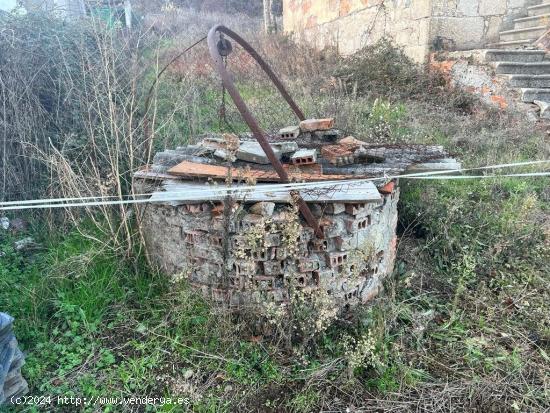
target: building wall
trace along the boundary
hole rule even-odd
[[[331,46],[336,46],[343,55],[350,54],[367,45],[374,43],[384,36],[393,38],[398,45],[403,46],[407,54],[416,61],[422,61],[428,53],[430,28],[431,0],[395,0],[391,1],[377,0],[284,0],[284,27],[286,32],[295,34],[297,38],[311,43],[320,48]]]
[[[455,50],[466,50],[486,47],[490,43],[499,42],[499,31],[513,29],[512,19],[526,16],[526,7],[535,4],[539,4],[541,0],[432,0],[432,16],[430,36],[433,42],[437,42],[438,37],[444,40],[448,48]]]
[[[335,45],[343,55],[349,54],[384,37],[392,38],[414,60],[420,62],[425,61],[432,48],[443,45],[457,49],[482,48],[489,42],[498,41],[498,32],[510,27],[512,19],[525,15],[525,9],[528,5],[537,4],[539,0],[283,0],[284,8],[284,24],[285,32],[294,34],[297,39],[308,42],[319,48]]]

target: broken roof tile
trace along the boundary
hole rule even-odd
[[[217,165],[207,165],[184,161],[169,170],[168,173],[175,176],[221,179],[227,179],[231,173],[232,180],[244,180],[251,179],[260,182],[280,182],[280,179],[276,172],[247,168],[229,168],[225,166]],[[350,176],[342,175],[325,175],[318,173],[309,173],[300,171],[286,166],[290,179],[304,181],[319,181],[347,179]]]

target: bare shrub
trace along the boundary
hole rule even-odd
[[[107,30],[101,23],[93,20],[81,22],[77,25],[48,16],[31,14],[27,16],[7,15],[3,17],[3,29],[0,33],[2,115],[3,131],[2,170],[3,199],[15,199],[43,197],[89,198],[93,201],[107,196],[111,200],[121,199],[131,191],[131,178],[136,169],[147,163],[151,152],[150,136],[143,134],[144,113],[141,104],[141,82],[148,72],[155,69],[143,60],[143,51],[155,46],[154,40],[140,32],[130,35]],[[95,223],[95,227],[105,234],[115,248],[132,249],[134,235],[128,221],[129,210],[123,205],[116,207],[105,206],[65,211],[78,224],[83,216]]]
[[[345,92],[357,95],[376,97],[390,97],[400,99],[419,99],[431,101],[443,101],[449,107],[465,113],[471,113],[477,100],[473,94],[467,93],[459,88],[450,88],[442,75],[435,71],[431,71],[417,64],[407,57],[402,49],[398,48],[388,39],[382,39],[376,43],[360,50],[343,62],[342,66],[336,69],[335,77],[340,80],[339,84],[344,86]]]

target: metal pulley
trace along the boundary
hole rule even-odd
[[[219,53],[220,56],[225,57],[229,56],[233,50],[233,47],[230,41],[226,39],[222,32],[221,34],[220,32],[220,39],[217,44],[217,49]]]

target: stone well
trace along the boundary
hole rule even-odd
[[[378,197],[370,195],[362,201],[307,203],[320,221],[324,239],[316,238],[313,229],[305,224],[291,203],[251,202],[238,202],[227,204],[217,202],[153,204],[147,206],[142,220],[148,250],[153,260],[166,272],[177,278],[184,277],[205,296],[225,305],[236,307],[268,301],[283,302],[288,301],[290,288],[322,289],[341,305],[367,302],[379,293],[384,278],[393,271],[396,248],[397,207],[399,191],[393,183],[383,188]]]
[[[184,278],[205,296],[227,307],[238,308],[268,303],[283,303],[291,300],[295,291],[327,293],[340,309],[369,301],[380,291],[385,277],[393,272],[396,249],[397,204],[399,199],[398,176],[405,173],[460,169],[460,165],[439,146],[371,144],[342,134],[333,128],[333,119],[303,121],[299,126],[282,129],[269,143],[293,185],[282,184],[259,144],[246,135],[206,136],[196,144],[157,153],[153,163],[135,174],[135,193],[150,194],[149,203],[140,208],[139,216],[149,256],[162,270],[176,279]]]

